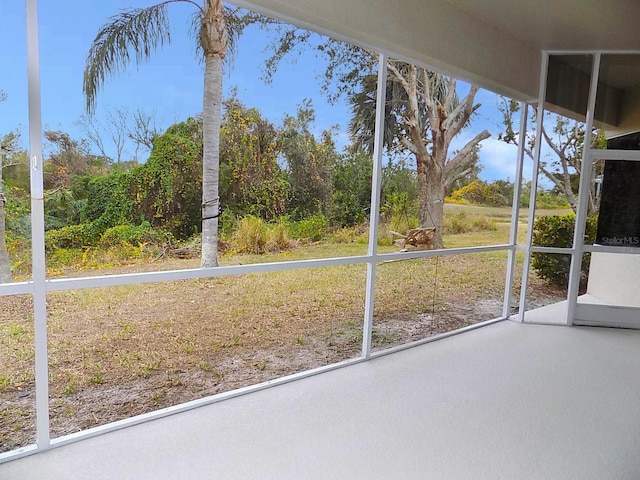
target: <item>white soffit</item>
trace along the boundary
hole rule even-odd
[[[636,0],[508,0],[444,0],[451,4],[511,35],[539,50],[640,50],[640,2]]]
[[[240,0],[239,4],[342,39],[348,39],[359,45],[368,46],[445,71],[499,93],[526,100],[537,98],[541,50],[640,50],[640,2],[636,0],[527,0],[249,0]]]

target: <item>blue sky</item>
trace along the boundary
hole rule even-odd
[[[108,18],[125,8],[149,6],[151,2],[138,0],[87,1],[60,0],[53,2],[39,2],[42,111],[44,129],[62,129],[77,138],[82,134],[75,123],[86,110],[82,91],[82,77],[87,51],[99,28]],[[202,68],[197,59],[193,40],[189,34],[190,17],[195,8],[185,2],[168,7],[173,29],[171,45],[157,52],[150,61],[137,69],[133,64],[124,73],[108,80],[98,97],[96,115],[100,120],[109,109],[126,108],[133,110],[140,107],[155,115],[162,129],[202,111]],[[224,78],[226,94],[233,87],[237,88],[240,99],[249,106],[258,108],[264,117],[279,125],[286,114],[294,115],[297,107],[306,98],[312,99],[316,112],[316,127],[318,131],[339,123],[345,143],[349,111],[346,104],[329,105],[321,94],[317,77],[323,72],[323,64],[311,51],[294,63],[283,63],[270,86],[261,80],[267,42],[264,32],[252,28],[240,39],[235,60]],[[0,103],[0,135],[20,127],[25,145],[28,132],[25,13],[24,2],[3,0],[0,4],[0,88],[9,95],[8,101]],[[495,94],[482,90],[475,99],[483,104],[472,125],[472,131],[463,132],[452,147],[459,148],[484,127],[492,133],[492,138],[484,141],[481,153],[483,168],[482,177],[488,180],[507,177],[514,178],[515,149],[497,140],[500,127]]]

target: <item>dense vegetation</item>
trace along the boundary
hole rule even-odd
[[[286,116],[281,125],[273,124],[256,109],[247,106],[233,96],[224,101],[220,158],[220,247],[229,251],[260,253],[288,248],[294,241],[315,242],[340,229],[348,231],[350,239],[365,241],[371,194],[372,158],[362,150],[350,149],[338,152],[331,131],[314,134],[314,111],[309,102],[301,105],[294,116]],[[86,140],[75,140],[62,131],[46,131],[49,156],[45,164],[45,236],[49,268],[59,268],[80,259],[109,265],[132,257],[154,257],[166,251],[197,243],[201,227],[202,121],[198,116],[173,125],[153,139],[151,151],[146,162],[113,162],[108,158],[91,154]],[[5,192],[7,197],[7,241],[13,269],[18,275],[29,271],[29,174],[24,150],[14,148],[14,163],[4,169]],[[382,218],[387,230],[403,232],[418,225],[418,191],[415,168],[402,161],[389,161],[382,169]],[[513,183],[499,180],[490,184],[477,179],[477,168],[471,175],[458,180],[447,198],[450,203],[495,206],[509,206],[513,193]],[[458,233],[466,228],[460,218],[453,218],[444,223],[449,233]],[[558,206],[563,206],[558,196],[551,192],[537,195],[540,199],[550,196]],[[491,221],[474,222],[491,229]],[[528,205],[527,188],[520,201]],[[386,236],[381,242],[391,242]]]

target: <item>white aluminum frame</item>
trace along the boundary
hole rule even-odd
[[[578,212],[575,223],[573,243],[572,247],[541,247],[533,245],[533,236],[537,195],[534,193],[530,202],[527,237],[525,248],[525,254],[518,321],[527,322],[526,316],[529,276],[531,265],[531,253],[554,253],[571,255],[570,278],[567,292],[566,313],[564,319],[565,325],[572,325],[574,321],[578,293],[581,261],[584,246],[582,241],[586,224],[587,196],[579,194],[589,188],[587,175],[581,175],[578,196]],[[593,121],[601,52],[587,51],[542,51],[539,91],[536,114],[536,134],[534,144],[534,155],[531,191],[537,192],[538,180],[540,173],[540,162],[542,138],[542,129],[544,118],[547,78],[549,59],[550,55],[593,55],[593,59],[586,120],[586,133],[585,138],[590,144],[591,130]],[[590,162],[589,156],[585,150],[583,162]]]
[[[587,297],[580,303],[576,287],[574,309],[571,319],[574,324],[593,326],[605,326],[623,328],[640,328],[640,308],[636,307],[593,303],[588,303]],[[591,168],[595,160],[624,161],[640,162],[640,151],[624,150],[609,150],[585,149],[583,171],[587,172],[584,188],[588,188],[588,184],[590,180]],[[595,252],[640,255],[640,250],[636,247],[622,247],[598,245],[584,245],[583,236],[576,234],[574,241],[576,248],[576,259],[581,259],[583,252]],[[586,195],[584,204],[585,214],[584,223],[586,223]],[[573,299],[569,298],[570,306]],[[581,177],[581,189],[583,180]]]
[[[586,222],[587,218],[588,198],[589,185],[591,178],[592,159],[588,149],[584,149],[580,179],[578,201],[574,232],[572,257],[570,267],[567,302],[567,311],[566,324],[571,326],[574,322],[579,288]],[[601,53],[596,53],[593,58],[590,88],[587,107],[586,122],[584,145],[591,145],[592,129],[593,124],[600,67]]]
[[[379,254],[377,250],[377,235],[379,222],[382,151],[383,108],[377,109],[368,254],[359,256],[234,266],[78,278],[46,279],[44,239],[44,209],[42,163],[42,139],[37,0],[26,0],[27,17],[29,126],[31,167],[33,268],[31,281],[0,285],[0,296],[24,294],[32,294],[34,301],[36,391],[36,444],[0,454],[0,463],[126,427],[289,382],[382,356],[502,321],[508,318],[516,261],[516,250],[523,250],[526,254],[531,250],[517,244],[518,221],[524,152],[522,147],[518,152],[511,229],[508,244],[448,249]],[[47,329],[46,297],[48,292],[202,278],[346,265],[367,264],[367,273],[362,351],[360,356],[349,360],[295,374],[129,418],[51,440],[49,421]],[[502,316],[450,332],[376,352],[371,352],[376,266],[383,261],[413,259],[487,252],[508,251]],[[387,55],[381,52],[379,62],[377,106],[384,105]],[[521,136],[526,132],[526,104],[522,104]]]
[[[511,299],[513,292],[513,284],[515,276],[517,238],[519,227],[520,200],[522,189],[522,182],[525,151],[525,142],[528,118],[528,104],[522,101],[519,108],[521,109],[519,142],[517,156],[517,161],[512,202],[512,206],[511,227],[509,243],[512,248],[508,250],[507,271],[505,282],[505,290],[503,302],[503,310],[502,314],[503,318],[511,318]],[[521,315],[515,318],[522,322]]]
[[[536,112],[536,132],[534,144],[534,156],[533,160],[528,217],[526,242],[525,244],[522,276],[519,307],[517,319],[521,322],[525,322],[525,314],[527,307],[527,294],[529,279],[533,238],[535,215],[538,180],[538,176],[540,161],[540,146],[542,138],[542,125],[544,114],[544,100],[546,93],[546,82],[548,62],[548,55],[543,54],[541,62],[541,69],[539,91],[539,97]],[[524,143],[525,136],[521,133],[521,143]],[[521,182],[522,178],[517,179]]]
[[[368,250],[368,256],[373,258],[377,256],[377,238],[379,225],[380,199],[382,180],[382,165],[386,94],[386,88],[380,88],[381,85],[386,85],[387,71],[387,58],[385,54],[379,54],[376,102],[376,114],[375,119],[372,185],[371,195]],[[367,272],[365,306],[362,347],[362,356],[367,359],[371,357],[371,349],[373,325],[375,290],[376,262],[367,262]]]
[[[533,208],[529,207],[529,228],[525,249],[519,320],[526,322],[526,304],[528,280],[528,274],[530,270],[530,254],[535,252],[546,253],[555,253],[571,255],[570,275],[567,291],[566,313],[563,324],[572,325],[578,321],[582,325],[602,325],[628,327],[632,324],[631,320],[633,310],[636,316],[640,310],[636,308],[580,303],[578,296],[582,255],[586,252],[595,252],[640,254],[640,248],[618,247],[583,244],[587,218],[588,196],[583,193],[589,190],[591,178],[591,169],[594,159],[640,161],[640,151],[622,150],[606,150],[585,148],[583,155],[576,217],[572,247],[541,247],[533,246],[533,221],[535,217],[535,195]],[[542,51],[540,83],[537,116],[537,125],[532,185],[537,191],[537,179],[539,174],[541,135],[546,89],[548,62],[551,55],[590,55],[593,59],[592,63],[589,94],[587,102],[587,107],[584,145],[590,145],[596,104],[601,59],[602,55],[640,55],[638,51],[599,50],[595,51],[550,51]],[[635,327],[638,328],[638,322],[634,322]],[[602,320],[611,317],[610,321]]]
[[[41,107],[38,18],[37,0],[26,0],[27,16],[27,49],[29,124],[30,162],[31,215],[32,233],[32,272],[34,315],[36,403],[36,442],[38,449],[47,449],[50,444],[49,419],[48,364],[47,329],[45,245],[44,240],[44,200]]]

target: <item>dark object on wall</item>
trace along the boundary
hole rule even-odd
[[[640,132],[635,132],[633,133],[608,139],[607,142],[607,149],[612,150],[640,150]]]
[[[640,162],[632,161],[614,161],[610,160],[605,162],[596,243],[602,245],[628,247],[640,247]]]

